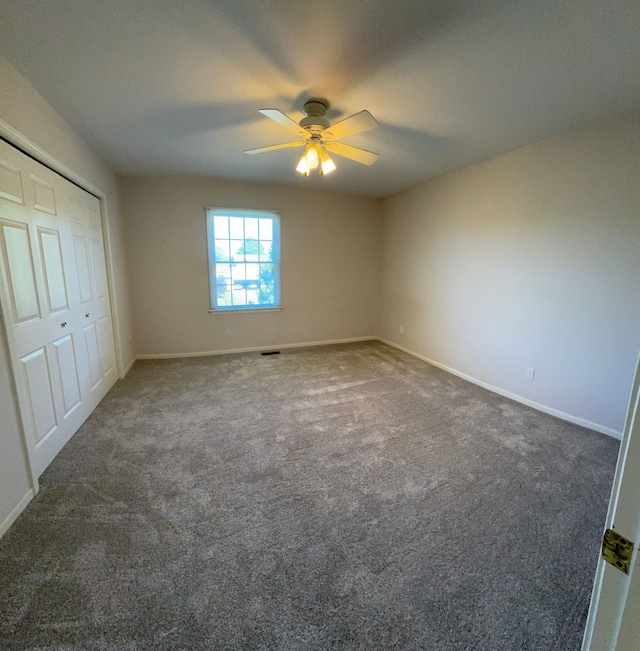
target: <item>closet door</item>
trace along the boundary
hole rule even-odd
[[[66,196],[73,244],[73,265],[78,284],[78,301],[76,306],[74,323],[78,324],[78,334],[87,363],[87,370],[83,377],[83,393],[92,411],[117,378],[111,318],[99,202],[96,198],[72,186]]]
[[[35,475],[39,476],[85,420],[116,379],[111,328],[98,200],[4,142],[0,142],[0,273],[2,277],[2,311],[8,338],[21,415],[31,464]],[[96,291],[98,277],[105,279],[104,299],[100,299]]]

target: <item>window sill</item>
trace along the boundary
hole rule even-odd
[[[279,307],[257,308],[242,308],[220,309],[215,310],[213,309],[209,309],[209,314],[218,315],[225,314],[254,313],[252,314],[258,313],[273,312],[282,311],[284,307],[280,306]]]

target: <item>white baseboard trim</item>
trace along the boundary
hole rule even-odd
[[[379,340],[376,336],[361,337],[341,339],[285,344],[277,344],[233,349],[180,353],[150,354],[145,354],[137,355],[135,359],[140,360],[165,359],[178,358],[197,357],[243,353],[270,351],[282,349],[287,349],[309,347],[366,341]]]
[[[13,509],[5,519],[0,524],[0,539],[4,535],[34,497],[35,493],[33,489],[29,489],[25,495]]]
[[[139,357],[135,356],[133,358],[124,370],[123,377],[118,379],[123,379],[129,372],[135,363],[138,358]]]
[[[612,429],[567,413],[558,410],[536,402],[487,383],[428,358],[391,341],[378,337],[376,339],[388,345],[463,379],[495,393],[540,411],[561,419],[601,433],[609,436],[618,440],[622,440],[622,433]]]

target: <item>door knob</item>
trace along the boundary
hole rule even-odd
[[[87,318],[91,317],[90,316],[90,313],[86,313],[85,316]]]
[[[65,328],[67,326],[67,322],[62,322],[61,325],[62,328]]]

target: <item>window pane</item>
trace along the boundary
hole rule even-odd
[[[259,219],[259,240],[273,240],[273,221],[270,219]]]
[[[260,295],[260,301],[262,305],[275,305],[275,297],[271,291],[267,290],[262,290],[261,288]]]
[[[240,217],[231,217],[229,221],[230,221],[230,238],[233,239],[243,240],[245,236],[244,233],[244,219]]]
[[[245,255],[245,261],[258,261],[261,248],[261,245],[259,241],[253,238],[248,238],[243,241],[242,249]]]
[[[231,240],[230,245],[231,260],[238,262],[244,262],[245,258],[244,252],[245,248],[245,244],[244,240]]]
[[[238,289],[235,285],[234,287],[233,294],[233,298],[232,305],[246,305],[247,303],[246,290],[242,289]]]
[[[232,279],[234,284],[240,280],[245,280],[246,276],[245,274],[246,268],[244,264],[234,264],[231,269],[232,275]]]
[[[259,277],[259,264],[246,264],[246,278],[258,281]]]
[[[275,305],[275,296],[271,288],[265,285],[261,285],[260,290],[260,303],[264,305]]]
[[[228,240],[215,239],[215,258],[217,262],[228,262],[230,259],[229,244]]]
[[[214,216],[214,232],[216,238],[229,238],[229,230],[228,217],[224,216]]]
[[[223,282],[219,285],[216,285],[216,300],[218,303],[218,305],[231,305],[231,296],[230,287],[222,278]]]
[[[260,290],[255,286],[251,286],[254,288],[247,289],[246,295],[247,301],[247,305],[253,305],[258,306],[261,304],[260,297]]]
[[[263,263],[260,266],[260,297],[261,303],[271,305],[275,304],[275,289],[274,266],[273,264]]]
[[[271,263],[260,263],[260,277],[263,282],[273,282],[274,278],[274,265]]]
[[[259,233],[258,224],[259,220],[256,218],[245,218],[245,225],[244,237],[246,238],[259,239]]]
[[[229,305],[231,298],[231,270],[229,264],[217,264],[215,269],[216,273],[216,296],[218,305]]]
[[[261,242],[261,246],[260,259],[261,262],[272,262],[273,260],[272,256],[273,242]]]
[[[217,263],[216,266],[216,276],[222,276],[229,281],[231,277],[231,265],[227,263]]]

